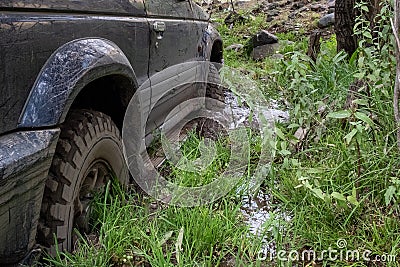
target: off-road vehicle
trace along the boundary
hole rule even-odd
[[[38,243],[52,251],[57,243],[60,250],[71,250],[73,243],[72,228],[85,228],[85,218],[88,201],[88,192],[102,186],[113,175],[123,183],[127,183],[129,177],[122,150],[121,131],[125,112],[130,100],[141,84],[154,74],[170,66],[190,60],[203,60],[222,63],[222,42],[217,32],[209,22],[209,17],[191,0],[1,0],[0,5],[0,266],[16,264],[28,256],[33,247]],[[170,98],[162,105],[173,108],[180,98]],[[164,107],[150,116],[156,121],[166,112]]]

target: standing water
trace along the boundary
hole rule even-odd
[[[261,189],[253,196],[245,195],[242,199],[242,206],[241,210],[244,217],[245,221],[249,226],[250,233],[249,238],[261,238],[262,242],[262,246],[259,251],[264,255],[269,255],[276,256],[276,249],[275,239],[278,232],[282,233],[284,230],[284,225],[291,220],[291,216],[286,212],[282,210],[273,203],[273,197]],[[233,129],[242,124],[249,125],[249,116],[252,114],[250,108],[245,105],[241,104],[237,96],[231,92],[225,92],[225,107],[222,112],[221,116],[233,118],[229,129]],[[269,107],[264,107],[261,112],[268,121],[279,122],[287,122],[289,119],[289,113],[280,109],[277,101],[272,100]]]

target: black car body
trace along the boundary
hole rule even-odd
[[[95,110],[108,115],[121,128],[126,107],[138,87],[153,74],[175,64],[191,60],[209,60],[215,62],[222,62],[222,43],[218,34],[209,23],[207,15],[194,3],[188,0],[73,0],[1,0],[0,5],[0,265],[13,264],[27,256],[36,242],[36,236],[44,189],[59,137],[60,129],[71,109],[77,108]]]

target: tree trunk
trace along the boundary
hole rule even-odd
[[[335,28],[337,43],[337,52],[344,50],[350,57],[354,53],[357,48],[357,41],[354,35],[353,31],[355,23],[355,10],[354,8],[355,4],[355,0],[336,0],[335,5]]]
[[[366,19],[370,22],[370,28],[372,32],[373,37],[376,38],[378,35],[378,31],[382,30],[380,29],[375,29],[376,24],[375,19],[377,15],[381,10],[381,4],[380,6],[381,0],[368,0],[367,2],[367,6],[369,11],[365,14]]]

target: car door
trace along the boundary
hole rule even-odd
[[[199,16],[198,10],[193,8],[193,3],[188,0],[145,0],[145,5],[150,28],[150,47],[149,70],[150,78],[152,85],[152,102],[156,98],[157,103],[150,112],[147,128],[147,132],[150,132],[161,125],[167,115],[173,108],[191,97],[195,94],[193,86],[189,86],[176,88],[169,88],[171,84],[160,85],[163,81],[160,80],[160,75],[155,81],[151,76],[162,71],[169,67],[182,63],[199,59],[200,55],[199,45],[207,26],[207,18]],[[164,89],[170,91],[159,100],[157,96],[164,93]],[[172,73],[166,73],[165,81],[168,77]]]
[[[152,33],[150,39],[150,74],[160,71],[168,67],[197,57],[197,52],[198,41],[201,35],[201,29],[193,19],[193,14],[190,2],[186,0],[146,0],[145,2],[147,15]]]

